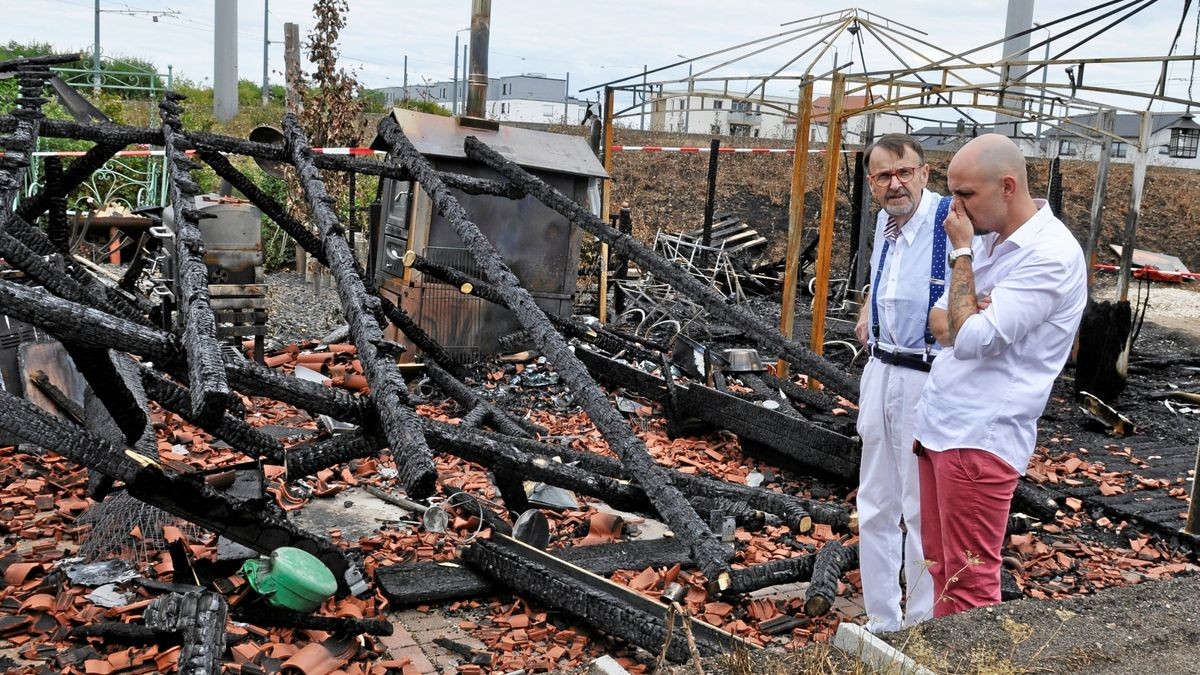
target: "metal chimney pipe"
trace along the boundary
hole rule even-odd
[[[472,8],[470,42],[470,70],[468,78],[467,104],[465,116],[482,120],[486,118],[486,105],[488,86],[488,55],[490,31],[491,0],[472,0]]]

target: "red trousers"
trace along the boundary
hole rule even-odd
[[[922,544],[933,584],[935,617],[950,615],[972,608],[1000,603],[1001,554],[1011,501],[1019,475],[1012,467],[992,453],[975,449],[954,449],[938,452],[927,450],[917,445],[921,500]]]

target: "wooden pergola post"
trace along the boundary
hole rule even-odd
[[[813,92],[813,80],[808,79],[801,86],[798,100],[796,133],[791,182],[791,192],[788,215],[788,234],[785,263],[785,272],[780,323],[780,333],[786,338],[792,338],[794,333],[794,310],[797,293],[797,284],[801,262],[800,258],[803,240],[804,212],[804,196],[806,192],[808,159]],[[788,377],[789,363],[781,357],[776,364],[779,377]]]
[[[611,191],[612,147],[614,90],[610,87],[606,87],[603,111],[603,142],[604,146],[603,161],[604,170],[607,175],[601,182],[601,219],[605,224],[609,224]],[[607,323],[608,260],[608,244],[601,242],[600,247],[598,294],[598,317],[601,323]]]
[[[845,75],[835,72],[832,78],[831,102],[828,117],[828,136],[826,146],[826,171],[824,180],[815,276],[815,283],[810,336],[810,349],[817,354],[822,354],[825,331],[825,324],[832,259],[832,248],[841,153],[841,131],[845,89]]]

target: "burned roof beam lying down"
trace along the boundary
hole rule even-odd
[[[767,347],[781,351],[785,358],[802,371],[813,376],[847,399],[856,402],[858,387],[848,376],[831,363],[794,340],[784,338],[779,332],[719,294],[716,290],[701,283],[678,267],[639,243],[629,235],[618,232],[580,205],[502,156],[473,136],[466,139],[465,150],[468,157],[482,162],[510,180],[524,191],[565,216],[573,223],[610,245],[615,253],[632,259],[680,292],[699,302],[710,314],[745,330],[747,334]]]
[[[387,341],[373,311],[380,308],[379,298],[368,295],[342,227],[330,205],[331,200],[312,158],[312,149],[294,114],[290,113],[283,120],[284,131],[294,165],[313,219],[321,236],[321,245],[337,285],[339,299],[353,341],[360,356],[383,434],[396,455],[400,481],[409,495],[420,499],[433,494],[437,477],[430,450],[419,430],[418,419],[410,404],[405,383],[395,361],[402,349],[398,344]]]
[[[54,138],[66,138],[106,144],[118,144],[118,148],[133,144],[148,145],[163,145],[162,131],[115,124],[87,125],[61,120],[42,120],[41,135]],[[179,134],[198,150],[204,149],[291,163],[287,149],[282,146],[209,133],[180,130]],[[311,161],[320,169],[379,176],[404,181],[412,180],[411,176],[401,168],[385,164],[374,160],[344,155],[316,154]],[[449,172],[437,172],[443,181],[450,187],[472,195],[491,195],[514,199],[521,199],[525,194],[510,182],[477,178]],[[15,115],[0,115],[0,133],[12,132],[18,123]]]
[[[508,266],[504,263],[495,247],[469,218],[464,208],[441,180],[428,162],[405,136],[393,118],[389,117],[380,122],[379,133],[390,147],[387,161],[403,167],[421,184],[435,206],[470,252],[474,261],[507,302],[508,306],[534,343],[553,365],[560,376],[571,388],[578,402],[653,502],[658,513],[689,548],[708,580],[720,588],[728,584],[729,565],[732,555],[699,518],[690,504],[669,482],[662,467],[653,460],[645,446],[610,404],[606,396],[572,352],[570,347]]]
[[[200,419],[217,419],[228,405],[231,395],[216,334],[216,319],[211,306],[207,268],[204,261],[204,243],[198,221],[201,216],[194,206],[199,187],[190,176],[190,171],[198,166],[184,154],[190,147],[186,140],[179,136],[181,108],[178,103],[183,96],[168,92],[159,106],[165,153],[168,167],[168,191],[175,210],[176,230],[175,243],[180,289],[179,308],[183,318],[182,342],[187,355],[189,387],[193,417]]]
[[[334,573],[341,593],[364,591],[361,572],[343,550],[331,541],[305,531],[269,512],[263,512],[257,505],[234,499],[215,490],[198,477],[174,473],[151,459],[123,449],[112,443],[80,429],[74,428],[28,401],[0,390],[0,429],[40,446],[51,449],[74,462],[123,482],[131,495],[139,500],[194,523],[266,555],[281,546],[291,546],[312,553]]]

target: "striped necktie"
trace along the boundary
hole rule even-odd
[[[888,220],[885,227],[885,236],[889,242],[894,244],[900,231],[900,227],[895,216],[889,216]]]

